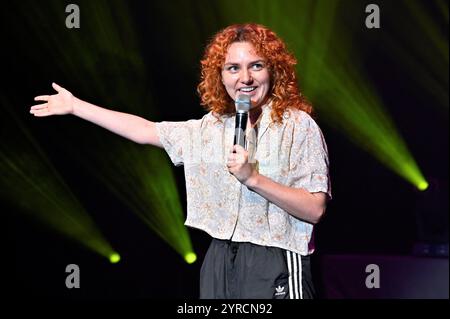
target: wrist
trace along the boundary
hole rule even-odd
[[[69,113],[73,115],[77,115],[77,111],[81,102],[81,100],[72,95],[71,104],[71,108],[69,112]]]
[[[255,170],[253,170],[252,173],[249,178],[248,177],[244,184],[249,188],[252,189],[256,187],[257,187],[259,180],[260,174]]]

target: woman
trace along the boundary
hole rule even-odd
[[[30,112],[36,116],[45,116],[57,114],[73,114],[138,143],[149,144],[164,148],[174,164],[185,166],[188,211],[185,225],[208,232],[213,238],[202,266],[200,280],[200,298],[314,298],[309,256],[314,250],[312,237],[314,224],[322,217],[331,194],[328,172],[328,158],[326,145],[319,127],[309,115],[313,109],[302,97],[298,90],[294,67],[297,61],[286,49],[285,45],[272,31],[261,25],[246,24],[230,26],[216,34],[206,49],[201,65],[201,81],[198,88],[202,103],[209,112],[202,119],[183,122],[152,122],[136,116],[108,110],[80,100],[60,86],[52,84],[58,94],[39,96],[34,99],[46,102],[32,107]],[[235,118],[234,100],[241,94],[248,95],[251,101],[246,148],[233,144]]]

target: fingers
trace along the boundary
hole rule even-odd
[[[236,158],[237,154],[235,153],[230,153],[228,156],[228,161],[234,161]]]
[[[51,113],[48,107],[48,103],[42,103],[44,104],[35,105],[30,108],[30,113],[36,116],[42,117],[40,116],[46,116],[51,115]]]
[[[50,97],[50,95],[40,95],[42,96],[37,96],[33,99],[36,101],[48,101],[48,100]]]
[[[52,85],[53,88],[59,93],[63,88],[57,84],[53,82]]]
[[[231,162],[236,163],[243,164],[247,162],[248,154],[246,150],[241,146],[236,144],[236,145],[233,146],[230,153],[229,152],[228,161]]]
[[[48,107],[48,103],[45,103],[41,104],[35,105],[30,108],[30,112],[32,110],[40,110]]]
[[[230,153],[228,157],[227,165],[232,166],[238,164],[243,164],[247,163],[247,154],[245,153]]]
[[[241,145],[235,144],[232,149],[232,151],[237,152],[237,153],[245,151],[245,150]]]
[[[227,168],[229,169],[233,168],[236,164],[236,162],[235,162],[237,154],[235,153],[230,153],[228,156],[226,164]]]
[[[36,101],[44,101],[48,103],[44,103],[32,106],[30,109],[30,113],[34,115],[39,117],[52,115],[48,107],[49,105],[48,101],[53,96],[51,95],[42,95],[34,97],[35,102]],[[63,90],[63,88],[57,84],[53,82],[52,86],[58,93]]]
[[[50,95],[39,95],[41,96],[37,96],[33,99],[36,101],[48,101],[48,99],[52,96]],[[63,88],[55,83],[53,81],[52,86],[59,94],[59,92],[64,89]]]
[[[30,113],[37,117],[42,117],[52,115],[50,111],[49,112],[48,108],[42,108],[44,109],[34,110],[30,110]]]

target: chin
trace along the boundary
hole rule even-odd
[[[267,100],[268,99],[263,99],[259,98],[256,100],[252,100],[252,108],[256,107],[260,107],[260,106],[264,105]]]

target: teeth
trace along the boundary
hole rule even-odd
[[[256,87],[244,87],[246,88],[241,88],[240,91],[246,92],[250,92],[256,89]]]

